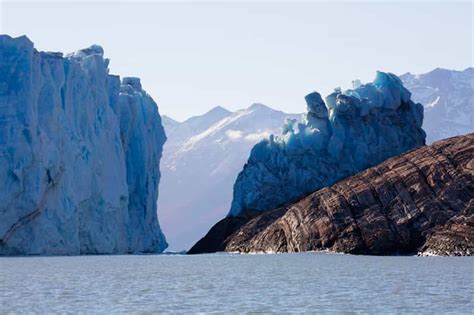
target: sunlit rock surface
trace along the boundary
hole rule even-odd
[[[138,78],[124,78],[121,83],[119,76],[108,75],[108,60],[103,58],[103,49],[99,46],[92,46],[64,57],[61,53],[37,52],[28,38],[0,36],[0,254],[91,254],[161,252],[167,245],[157,220],[156,205],[160,177],[159,163],[166,138],[156,104],[142,89]]]
[[[246,164],[236,180],[234,187],[233,199],[229,215],[235,216],[247,211],[264,211],[276,208],[320,188],[328,186],[340,180],[406,151],[424,145],[426,136],[421,127],[423,119],[423,106],[410,100],[411,94],[403,85],[399,78],[393,74],[378,72],[374,82],[363,85],[359,83],[357,88],[343,92],[338,88],[323,101],[319,94],[315,92],[306,96],[308,110],[306,122],[300,123],[290,120],[284,126],[282,135],[276,137],[272,136],[255,145]]]

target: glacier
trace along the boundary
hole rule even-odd
[[[100,46],[95,45],[68,55],[38,51],[26,36],[15,38],[2,34],[0,43],[0,255],[65,255],[138,253],[161,252],[168,246],[159,224],[156,205],[160,175],[159,164],[166,137],[156,103],[142,88],[138,78],[122,78],[109,74],[108,63]]]
[[[235,181],[231,208],[227,216],[235,216],[248,212],[258,212],[271,210],[302,197],[307,194],[323,187],[329,186],[340,180],[406,151],[425,145],[426,135],[422,128],[423,116],[423,106],[411,100],[411,94],[403,85],[401,80],[394,74],[381,72],[377,72],[376,77],[372,83],[363,84],[359,81],[354,81],[354,88],[344,91],[338,88],[323,100],[319,93],[314,92],[306,96],[307,112],[305,122],[299,123],[292,119],[286,121],[281,135],[268,137],[255,145],[252,149],[247,162]]]

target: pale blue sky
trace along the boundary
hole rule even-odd
[[[352,79],[358,78],[365,82],[373,79],[376,69],[400,74],[407,72],[422,73],[440,67],[462,70],[473,65],[473,2],[400,2],[396,3],[374,2],[248,2],[243,3],[193,2],[105,2],[101,4],[89,2],[37,2],[2,1],[0,32],[15,36],[27,34],[39,50],[70,52],[96,43],[104,47],[106,57],[110,58],[111,73],[141,78],[144,87],[158,103],[161,112],[179,120],[202,113],[218,104],[232,110],[246,107],[257,101],[288,112],[301,112],[305,110],[304,96],[315,89],[325,95],[337,86],[348,88]]]

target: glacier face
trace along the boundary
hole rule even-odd
[[[156,104],[142,89],[137,78],[121,78],[108,74],[108,60],[103,57],[101,46],[92,46],[64,57],[61,53],[37,52],[27,37],[12,38],[5,35],[0,38],[0,254],[89,254],[161,252],[167,245],[158,223],[156,205],[160,176],[159,163],[166,138]]]
[[[426,135],[421,128],[423,120],[423,106],[411,101],[411,94],[403,85],[398,77],[389,73],[378,72],[374,82],[363,85],[359,84],[355,89],[344,91],[337,89],[323,101],[319,93],[315,92],[306,96],[307,110],[306,121],[300,124],[293,120],[288,120],[283,127],[283,134],[277,137],[271,136],[255,145],[246,164],[238,176],[234,186],[232,205],[228,215],[235,216],[246,211],[264,211],[273,209],[320,188],[325,187],[396,155],[425,144]]]

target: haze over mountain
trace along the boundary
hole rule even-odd
[[[160,187],[160,221],[170,244],[170,250],[188,249],[192,243],[204,235],[213,224],[228,212],[232,198],[232,187],[237,175],[241,171],[253,145],[270,134],[279,134],[286,117],[300,119],[302,114],[286,114],[261,104],[255,104],[248,108],[233,113],[219,106],[200,116],[192,117],[182,123],[163,115],[163,123],[168,139],[165,145],[161,166],[162,176]],[[412,92],[412,100],[424,104],[425,114],[423,128],[427,134],[427,143],[451,136],[473,132],[473,67],[463,71],[449,70],[439,68],[425,74],[415,75],[408,73],[400,76],[406,88]]]
[[[228,209],[232,194],[232,186],[236,176],[241,169],[247,158],[250,150],[255,143],[273,133],[278,133],[286,118],[300,119],[301,115],[295,114],[288,114],[275,110],[262,104],[254,104],[249,107],[235,112],[231,112],[219,106],[200,116],[193,117],[180,123],[164,115],[163,122],[168,138],[164,148],[164,155],[161,163],[162,177],[159,202],[160,212],[160,222],[170,243],[170,250],[180,250],[189,248],[195,240],[201,237]]]

